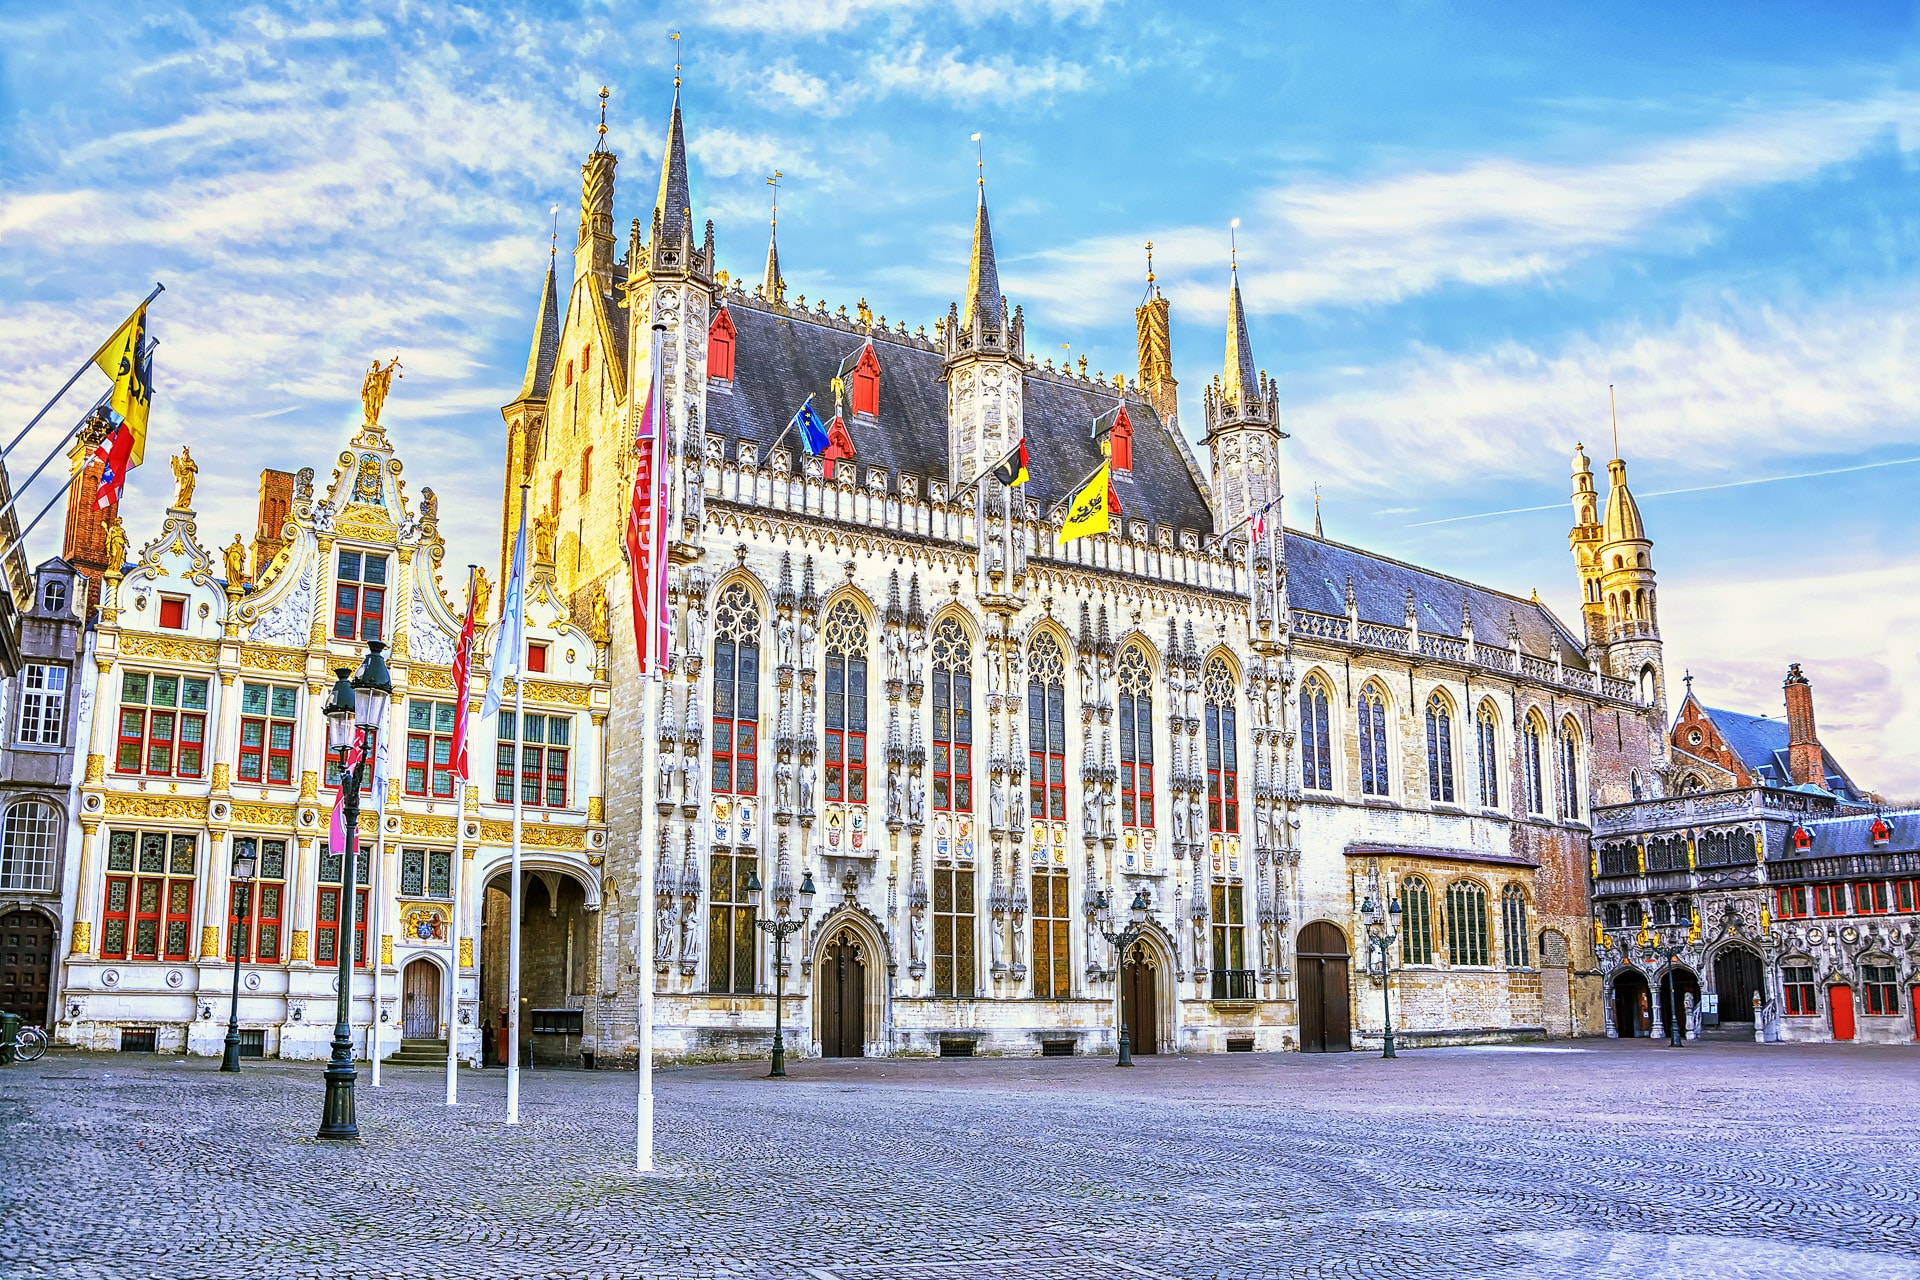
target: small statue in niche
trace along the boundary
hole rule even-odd
[[[1007,810],[1006,785],[997,777],[990,782],[990,815],[992,828],[996,830],[1006,829],[1007,825]]]
[[[794,768],[791,762],[783,761],[777,763],[775,768],[776,800],[777,806],[783,810],[790,809],[793,792]]]
[[[610,629],[608,605],[604,589],[595,592],[592,599],[591,610],[590,637],[599,645],[604,646],[610,643]]]
[[[908,679],[910,683],[920,683],[923,678],[923,655],[928,643],[925,634],[918,628],[912,628],[908,636]]]
[[[788,617],[782,617],[776,621],[776,633],[778,650],[778,666],[789,667],[794,665],[796,657],[795,647],[796,629],[794,621]]]
[[[670,755],[662,753],[659,760],[659,782],[658,801],[662,803],[670,803],[672,798],[672,789],[676,763]]]
[[[1083,797],[1083,833],[1090,838],[1098,834],[1099,812],[1100,807],[1099,794],[1095,787],[1089,786]]]
[[[814,810],[814,788],[815,780],[814,767],[809,760],[803,759],[798,766],[799,811],[804,814],[811,814]]]
[[[1010,914],[1011,964],[1018,966],[1024,965],[1025,935],[1025,915],[1023,911],[1016,910]]]
[[[914,824],[920,824],[924,822],[924,787],[916,781],[909,789],[908,799],[909,803],[909,821]]]
[[[883,640],[886,662],[886,680],[896,682],[903,679],[903,661],[904,647],[898,628],[890,627],[886,630]]]
[[[535,545],[535,560],[537,564],[552,565],[555,561],[555,538],[557,530],[557,514],[550,508],[535,514],[532,521]]]
[[[889,821],[897,821],[901,819],[901,786],[899,777],[897,773],[890,772],[887,781],[887,817]]]
[[[803,616],[799,623],[800,662],[803,667],[810,670],[815,666],[816,653],[817,629],[810,617]]]
[[[1077,661],[1077,668],[1080,680],[1082,705],[1092,705],[1095,700],[1095,685],[1092,662],[1088,655],[1080,654]]]
[[[675,921],[674,901],[670,893],[663,893],[658,896],[655,926],[655,958],[662,962],[669,960],[673,953]]]
[[[686,624],[686,647],[689,654],[696,657],[703,656],[704,636],[704,618],[698,607],[691,606],[687,609]]]
[[[697,754],[686,754],[683,759],[683,790],[682,801],[683,805],[698,805],[700,801],[701,768]]]
[[[926,946],[927,938],[926,909],[924,904],[916,902],[911,908],[910,944],[911,948],[910,961],[916,964],[923,963],[927,952]]]

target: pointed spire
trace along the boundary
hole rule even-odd
[[[917,571],[910,576],[906,621],[908,625],[916,629],[924,627],[927,620],[922,604],[920,584]]]
[[[659,186],[654,209],[654,225],[669,242],[678,242],[691,217],[691,204],[688,182],[688,171],[680,97],[680,79],[676,65],[673,101]]]
[[[1001,329],[1003,299],[998,278],[987,205],[984,192],[983,163],[978,179],[978,201],[968,283],[963,312],[962,322],[976,337],[983,333],[998,333]]]
[[[1260,381],[1254,364],[1237,273],[1237,242],[1230,250],[1230,290],[1223,383],[1223,390],[1229,412],[1239,412],[1249,398],[1260,399]],[[1232,226],[1237,229],[1239,219],[1235,219]]]
[[[1647,540],[1644,524],[1636,502],[1628,487],[1626,475],[1626,464],[1617,456],[1608,462],[1610,488],[1606,506],[1604,530],[1607,542]]]
[[[559,344],[559,321],[556,273],[554,255],[551,251],[539,312],[536,319],[524,381],[518,400],[543,399],[548,395]]]
[[[766,181],[773,190],[771,205],[769,242],[763,282],[761,288],[762,298],[771,303],[784,303],[784,281],[780,270],[777,246],[778,194],[782,172],[776,169]]]

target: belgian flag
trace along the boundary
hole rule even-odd
[[[1027,445],[1023,437],[1018,444],[992,471],[993,477],[1004,486],[1013,487],[1023,485],[1029,481]]]

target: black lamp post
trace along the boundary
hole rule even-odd
[[[251,886],[256,867],[256,853],[251,840],[238,844],[232,859],[232,884],[229,889],[230,901],[235,903],[237,924],[229,927],[229,941],[234,957],[230,1016],[220,1071],[237,1073],[240,1069],[240,1041],[237,1012],[241,962],[246,943],[250,942],[249,926]]]
[[[340,780],[346,848],[343,852],[343,899],[338,912],[337,949],[339,966],[336,1019],[330,1059],[325,1074],[326,1094],[319,1139],[358,1140],[350,1030],[351,984],[357,914],[356,872],[360,785],[366,762],[363,758],[344,771]],[[336,668],[336,684],[323,710],[329,722],[329,747],[342,750],[350,749],[361,732],[378,732],[384,727],[392,689],[390,676],[382,655],[383,642],[368,641],[368,654],[356,671]]]
[[[783,1028],[784,994],[784,948],[786,938],[804,927],[805,917],[810,913],[816,889],[807,870],[798,891],[803,920],[787,919],[788,906],[783,901],[778,908],[779,918],[756,920],[758,926],[776,941],[776,1023],[768,1078],[782,1078],[786,1076]],[[748,904],[757,910],[761,900],[762,886],[754,869],[750,868],[746,890]]]
[[[1676,1002],[1675,961],[1685,950],[1689,942],[1690,922],[1673,925],[1654,925],[1647,941],[1636,943],[1644,961],[1657,958],[1664,963],[1664,981],[1666,988],[1670,1047],[1677,1048],[1684,1047],[1683,1028],[1683,1013]]]
[[[1134,940],[1142,933],[1151,910],[1143,885],[1137,892],[1129,911],[1129,923],[1120,930],[1110,929],[1113,918],[1109,891],[1101,890],[1096,900],[1096,922],[1100,933],[1115,949],[1115,972],[1118,1006],[1118,1050],[1117,1067],[1132,1067],[1131,1044],[1126,1012],[1124,981],[1127,951]]]
[[[1401,922],[1402,906],[1396,898],[1383,913],[1370,895],[1363,902],[1361,910],[1368,934],[1378,951],[1383,992],[1384,1032],[1383,1058],[1390,1059],[1397,1057],[1391,1008],[1390,952],[1397,940]]]

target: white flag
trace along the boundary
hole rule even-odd
[[[501,626],[492,656],[489,682],[483,704],[483,717],[495,715],[503,704],[506,678],[520,676],[521,652],[524,646],[524,587],[526,563],[527,517],[526,491],[523,487],[522,506],[511,572],[502,601]]]
[[[373,770],[373,787],[376,811],[384,810],[390,782],[397,773],[398,756],[391,752],[389,737],[383,732],[378,740]]]

